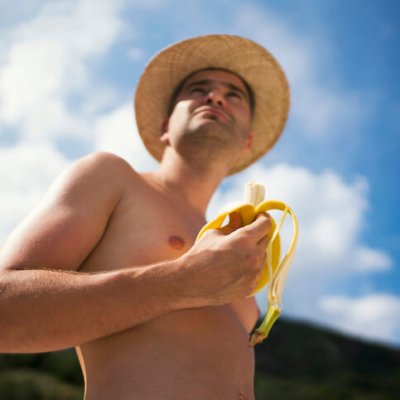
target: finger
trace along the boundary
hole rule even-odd
[[[268,245],[269,241],[269,237],[267,236],[265,236],[257,242],[257,246],[261,248],[265,248],[266,249]]]
[[[236,211],[235,211],[229,214],[229,223],[225,226],[219,229],[220,232],[224,234],[229,234],[242,227],[242,222],[240,213]]]
[[[256,219],[260,218],[264,217],[262,216],[269,218],[267,219],[271,219],[271,217],[269,213],[265,212],[261,212],[257,214]]]
[[[240,213],[236,211],[235,211],[229,214],[229,223],[228,225],[235,229],[242,227],[242,221]]]
[[[269,214],[263,213],[259,213],[261,214],[257,215],[256,220],[250,224],[241,229],[253,236],[256,242],[258,242],[263,238],[268,235],[269,232],[271,231],[272,225]]]

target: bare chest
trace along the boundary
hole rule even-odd
[[[138,267],[177,258],[189,250],[192,246],[198,233],[205,221],[188,208],[174,203],[158,194],[148,190],[138,193],[127,194],[116,209],[99,243],[82,266],[81,271],[94,271],[111,270],[129,267]]]
[[[87,375],[87,399],[131,398],[133,390],[141,398],[160,398],[165,395],[155,391],[161,388],[175,398],[184,398],[179,395],[183,390],[188,393],[195,387],[199,393],[192,398],[239,398],[239,391],[246,394],[246,398],[252,399],[252,382],[254,370],[254,355],[247,343],[248,335],[235,313],[227,305],[222,307],[211,307],[200,309],[187,309],[165,315],[132,328],[81,346],[82,355],[81,364]],[[116,209],[100,241],[82,266],[81,270],[90,272],[142,266],[177,258],[189,250],[205,221],[182,201],[178,204],[149,189],[141,189],[125,196]],[[175,384],[177,376],[183,381]],[[151,370],[156,376],[148,376]],[[229,340],[225,339],[229,331]],[[157,385],[152,384],[156,379]]]

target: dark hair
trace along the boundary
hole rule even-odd
[[[166,115],[170,116],[175,106],[176,101],[178,96],[187,80],[195,74],[201,71],[212,70],[216,70],[228,72],[233,74],[239,77],[239,78],[243,83],[246,89],[249,99],[250,110],[252,115],[254,114],[255,104],[255,96],[253,91],[249,84],[239,75],[236,73],[227,69],[215,67],[207,67],[193,72],[187,76],[178,84],[174,90],[169,102],[167,112],[169,113]]]

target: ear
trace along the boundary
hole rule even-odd
[[[168,130],[169,118],[164,119],[161,126],[161,135],[159,140],[166,145],[169,145],[169,135]]]
[[[247,137],[245,145],[245,149],[251,149],[253,143],[254,137],[252,132],[249,132]]]

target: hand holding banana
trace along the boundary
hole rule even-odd
[[[283,202],[272,200],[264,201],[264,186],[250,182],[246,187],[246,202],[238,202],[228,205],[222,209],[217,217],[205,225],[198,234],[196,241],[200,239],[207,230],[214,229],[224,230],[221,227],[226,217],[239,213],[242,221],[242,225],[246,226],[254,222],[258,214],[267,212],[273,210],[278,210],[284,212],[277,225],[272,217],[269,217],[273,227],[267,237],[266,253],[264,266],[262,270],[255,288],[249,297],[253,296],[261,289],[268,284],[268,309],[267,314],[263,322],[250,337],[250,345],[253,346],[259,343],[266,338],[274,323],[280,315],[281,305],[281,297],[283,290],[287,273],[294,254],[296,244],[298,235],[298,226],[296,217],[292,210]],[[281,259],[281,248],[279,231],[287,214],[291,216],[293,224],[293,235],[291,243],[285,256]]]

